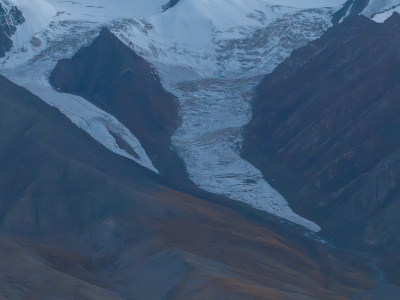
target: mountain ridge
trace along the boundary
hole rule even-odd
[[[393,33],[400,24],[400,14],[394,13],[384,24],[378,24],[363,16],[357,16],[344,22],[304,48],[294,51],[291,57],[263,80],[258,89],[253,108],[254,116],[247,130],[243,156],[262,169],[267,178],[274,176],[268,168],[268,161],[277,173],[280,167],[289,175],[275,177],[275,184],[282,185],[280,189],[290,198],[294,206],[310,218],[320,223],[324,234],[345,246],[371,251],[387,257],[388,250],[394,261],[398,259],[391,249],[398,248],[397,224],[394,220],[397,213],[397,158],[398,148],[396,122],[398,83],[398,56],[396,50],[400,48],[399,40],[393,37]],[[398,281],[396,267],[390,267],[394,280]]]

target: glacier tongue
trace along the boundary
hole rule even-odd
[[[141,23],[136,23],[125,20],[115,24],[114,31],[120,38],[140,52],[158,68],[166,88],[178,97],[180,101],[182,123],[174,135],[172,140],[176,149],[184,161],[190,177],[199,187],[212,193],[221,194],[305,227],[315,232],[321,231],[319,226],[293,212],[284,198],[266,182],[259,170],[239,156],[242,143],[242,128],[251,120],[251,100],[256,86],[261,76],[271,71],[290,54],[292,50],[321,35],[330,25],[330,18],[333,8],[303,8],[268,5],[259,1],[250,1],[245,8],[239,24],[234,23],[238,18],[214,21],[213,12],[208,12],[211,22],[203,22],[208,19],[198,15],[193,20],[196,25],[180,35],[184,29],[177,25],[189,24],[188,16],[182,16],[183,20],[170,20],[176,11],[191,11],[183,4],[190,5],[188,0],[166,14],[153,16],[150,23],[154,28],[149,30]],[[230,7],[234,15],[241,11],[243,2],[235,1],[236,7]],[[166,24],[173,24],[166,29]],[[192,42],[193,37],[198,39]]]
[[[253,87],[258,81],[258,77],[222,80],[214,79],[207,79],[182,83],[178,84],[171,89],[181,101],[182,124],[173,137],[173,143],[183,159],[192,180],[200,187],[211,192],[224,195],[235,200],[245,202],[251,206],[308,228],[316,232],[320,230],[319,226],[314,223],[295,214],[290,208],[286,200],[274,189],[267,183],[258,169],[240,157],[240,150],[242,142],[242,129],[251,119],[251,107],[249,99],[252,99]]]
[[[331,16],[346,0],[184,0],[162,13],[162,7],[168,0],[121,0],[115,1],[101,0],[73,1],[51,0],[35,0],[50,3],[57,11],[47,28],[37,33],[31,33],[39,42],[26,42],[0,61],[3,67],[1,72],[26,87],[52,105],[57,107],[77,125],[83,128],[110,150],[134,160],[154,171],[154,167],[137,140],[114,118],[79,97],[57,93],[43,81],[60,58],[69,57],[80,47],[86,45],[96,36],[102,26],[108,26],[120,39],[133,48],[156,67],[165,87],[180,99],[182,123],[173,137],[173,143],[185,163],[191,179],[202,189],[224,195],[308,228],[313,231],[320,231],[318,225],[295,214],[284,198],[265,181],[260,171],[246,161],[241,159],[239,154],[242,141],[241,131],[251,118],[250,104],[254,88],[262,75],[271,71],[290,54],[292,50],[321,35],[331,24]],[[139,156],[139,160],[118,147],[114,134],[125,140]],[[27,79],[28,73],[38,73],[40,77]]]

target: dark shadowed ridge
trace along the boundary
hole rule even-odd
[[[399,267],[400,229],[399,219],[400,215],[400,102],[400,36],[398,32],[400,25],[400,15],[396,13],[383,24],[378,24],[363,16],[355,16],[332,28],[319,39],[296,51],[281,65],[261,82],[254,103],[254,117],[247,129],[243,155],[262,170],[264,174],[290,201],[297,211],[321,225],[326,236],[343,245],[373,252],[382,256],[391,269],[393,278],[400,283]]]
[[[71,123],[65,116],[27,91],[0,76],[0,283],[1,297],[8,299],[216,299],[281,299],[305,297],[315,299],[344,299],[374,286],[366,261],[353,254],[333,250],[270,222],[257,223],[237,211],[169,188],[162,178],[131,161],[109,151]]]
[[[332,23],[336,25],[340,22],[344,21],[345,17],[347,19],[355,16],[358,15],[365,9],[369,2],[369,0],[348,0],[343,6],[343,7],[336,12],[332,17]]]
[[[0,3],[0,58],[5,56],[6,53],[12,49],[13,43],[11,37],[17,31],[17,26],[23,24],[25,21],[21,11],[15,6],[12,6],[9,10]]]
[[[163,5],[163,11],[165,11],[173,7],[178,4],[180,0],[170,0],[167,4]]]
[[[177,126],[178,121],[178,103],[176,98],[162,87],[160,80],[152,66],[122,42],[107,29],[103,28],[98,36],[90,46],[80,49],[73,58],[60,60],[51,75],[50,81],[57,90],[81,96],[114,116],[132,132],[140,141],[156,168],[168,179],[180,185],[190,184],[183,162],[171,148],[170,138]]]

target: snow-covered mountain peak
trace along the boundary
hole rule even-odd
[[[162,12],[163,8],[162,8],[169,0],[154,0],[150,1],[146,0],[97,0],[73,1],[51,0],[45,0],[58,9],[58,11],[65,14],[65,19],[79,19],[90,20],[96,22],[109,21],[112,19],[124,17],[145,17]]]
[[[114,1],[102,0],[72,1],[52,0],[9,0],[20,8],[27,20],[26,25],[19,29],[14,39],[14,52],[23,52],[19,59],[13,54],[11,59],[5,61],[4,67],[12,67],[38,55],[49,47],[62,36],[69,39],[76,39],[75,49],[93,39],[100,26],[110,26],[116,34],[155,64],[183,68],[202,77],[242,73],[257,66],[262,67],[270,63],[264,59],[273,51],[275,56],[280,56],[274,47],[278,43],[282,44],[282,37],[286,40],[281,59],[289,54],[292,49],[302,45],[306,40],[318,37],[330,24],[331,15],[345,0],[304,0],[300,1],[288,0],[213,0],[182,0],[177,2],[164,0],[118,0]],[[242,53],[257,49],[261,60],[246,66],[238,61],[245,60]],[[221,52],[226,58],[226,63],[214,62],[221,59]],[[36,43],[31,44],[31,40],[34,35]],[[167,4],[172,8],[164,10]]]
[[[179,68],[179,73],[185,74],[184,79],[192,73],[193,78],[199,77],[238,76],[248,76],[268,71],[284,58],[289,55],[292,49],[304,45],[308,40],[318,37],[325,29],[331,25],[331,15],[343,4],[344,0],[311,1],[243,0],[199,0],[185,0],[163,13],[154,15],[143,21],[134,22],[125,19],[114,23],[113,32],[164,71],[170,71],[172,67]],[[171,79],[170,73],[163,78]]]

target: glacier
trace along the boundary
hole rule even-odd
[[[240,201],[316,232],[320,230],[319,226],[293,212],[287,202],[263,177],[260,171],[239,156],[242,142],[242,128],[251,120],[251,102],[255,87],[263,75],[270,72],[295,49],[320,36],[331,24],[331,15],[341,7],[345,0],[212,0],[190,0],[180,1],[170,9],[162,11],[168,0],[118,0],[114,1],[100,0],[74,1],[48,0],[34,0],[49,5],[44,20],[48,25],[29,30],[30,39],[17,44],[7,56],[0,60],[2,68],[0,72],[43,98],[49,104],[57,107],[77,125],[85,130],[110,150],[125,157],[129,155],[117,146],[112,134],[118,134],[134,148],[141,158],[138,162],[152,170],[156,171],[137,139],[113,117],[107,114],[80,97],[59,93],[51,89],[46,80],[58,59],[72,56],[80,47],[88,45],[96,36],[102,26],[106,26],[123,41],[155,66],[162,80],[164,87],[177,96],[180,102],[181,125],[172,137],[173,146],[184,161],[191,180],[201,188],[210,192],[227,196],[236,201]]]

